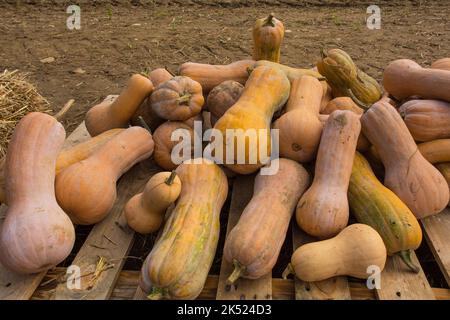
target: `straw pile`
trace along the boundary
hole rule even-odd
[[[26,74],[21,73],[16,70],[11,72],[6,70],[2,73],[0,73],[0,159],[5,156],[8,144],[17,122],[25,115],[30,112],[37,111],[50,113],[51,110],[48,101],[41,96],[37,91],[35,87],[26,80]]]

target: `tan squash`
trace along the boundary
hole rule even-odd
[[[87,129],[91,136],[95,136],[105,131],[115,128],[125,128],[128,126],[131,119],[146,97],[151,94],[154,88],[152,82],[147,78],[138,74],[134,74],[129,80],[127,85],[118,97],[112,103],[106,102],[101,103],[91,108],[86,114],[85,123]]]
[[[437,168],[444,177],[447,182],[447,183],[450,189],[450,163],[448,162],[444,163],[442,163],[436,164],[436,166]],[[450,205],[450,201],[448,205],[449,207]]]
[[[57,175],[55,187],[58,203],[71,218],[74,223],[86,225],[94,224],[105,218],[113,206],[117,196],[116,189],[116,181],[135,164],[150,157],[153,151],[154,144],[151,135],[147,130],[140,127],[130,127],[112,138],[88,158],[70,166]]]
[[[151,101],[149,95],[140,106],[133,116],[130,122],[132,126],[140,126],[142,125],[141,121],[138,117],[142,117],[145,122],[148,126],[152,132],[156,130],[158,126],[162,124],[165,120],[156,114],[151,107]],[[173,76],[167,69],[163,68],[159,68],[150,72],[149,77],[155,89],[157,87],[161,84],[173,78]]]
[[[280,158],[272,161],[277,162],[278,170],[275,175],[264,175],[260,173],[256,176],[253,194],[252,198],[245,208],[236,226],[231,230],[226,239],[224,249],[224,258],[234,265],[234,270],[228,279],[228,283],[233,283],[240,277],[255,279],[260,277],[271,271],[277,260],[288,230],[289,224],[297,203],[300,197],[309,185],[310,179],[306,170],[299,164],[292,160]]]
[[[245,174],[249,174],[256,171],[268,161],[271,154],[271,137],[270,126],[274,113],[282,107],[289,97],[290,87],[290,83],[284,73],[278,69],[261,66],[253,70],[239,99],[217,122],[213,128],[219,130],[223,138],[222,146],[217,142],[217,149],[223,149],[224,164],[236,173]],[[233,157],[227,154],[227,144],[234,148]],[[253,139],[245,136],[249,129],[255,134]],[[238,154],[239,142],[246,154]],[[240,156],[242,161],[237,161]],[[236,130],[230,132],[226,130]]]
[[[317,156],[315,168],[315,176],[312,185],[301,198],[296,208],[296,218],[298,226],[310,235],[322,238],[330,238],[338,233],[348,225],[349,209],[347,193],[357,142],[361,127],[359,116],[348,110],[337,110],[330,115],[324,127]]]
[[[25,274],[38,273],[54,267],[64,260],[70,253],[74,244],[75,236],[74,228],[69,218],[58,205],[55,198],[54,186],[56,159],[65,139],[65,132],[63,127],[54,117],[41,113],[35,112],[28,114],[20,120],[15,129],[7,151],[6,160],[6,195],[9,206],[6,212],[6,216],[0,228],[0,260],[2,265],[15,272]]]
[[[273,128],[279,130],[279,150],[281,157],[288,158],[303,163],[313,160],[316,154],[323,128],[323,124],[318,117],[320,109],[323,92],[322,86],[316,78],[309,76],[304,76],[292,82],[290,96],[284,114],[274,122]]]
[[[227,197],[228,187],[226,176],[218,166],[204,159],[195,159],[179,166],[176,171],[182,183],[182,190],[175,207],[171,212],[157,241],[145,261],[141,271],[140,286],[144,292],[149,293],[149,299],[194,299],[199,295],[203,288],[213,261],[219,237],[220,225],[220,212]],[[199,160],[204,160],[200,163],[195,164]]]
[[[366,279],[373,274],[368,267],[377,266],[381,271],[383,270],[387,259],[386,250],[383,240],[377,232],[370,226],[363,224],[352,224],[343,230],[335,237],[331,239],[306,244],[298,248],[292,256],[290,264],[283,274],[283,278],[286,278],[288,274],[293,273],[300,279],[306,282],[315,282],[324,280],[338,276],[349,276],[362,279]]]
[[[446,88],[450,88],[450,71],[444,70],[423,68],[414,61],[406,59],[400,59],[392,62],[385,68],[383,76],[383,85],[386,90],[397,99],[402,100],[414,96],[418,96],[424,99],[431,99],[442,100],[450,102],[450,91]]]
[[[420,152],[428,162],[433,163],[450,162],[450,139],[439,139],[419,144],[418,147]]]
[[[404,121],[409,131],[415,140],[424,142],[439,139],[450,138],[450,103],[436,100],[411,100],[401,105],[398,110]]]
[[[124,212],[128,225],[135,231],[142,234],[149,234],[159,230],[163,222],[164,215],[168,207],[176,201],[180,194],[181,190],[181,182],[175,171],[171,172],[161,172],[156,174],[150,178],[142,192],[132,197],[127,203],[124,208]]]
[[[197,82],[187,77],[177,76],[161,84],[155,89],[150,98],[151,103],[151,107],[156,114],[161,118],[174,121],[184,121],[200,113],[204,104],[204,99],[201,85]]]
[[[248,68],[253,67],[255,60],[241,60],[225,65],[213,65],[189,62],[182,64],[179,69],[178,73],[179,75],[188,77],[200,83],[203,90],[203,94],[206,95],[215,87],[225,81],[230,80],[236,81],[244,85],[249,77]]]
[[[326,80],[321,74],[316,71],[310,69],[306,69],[296,68],[266,60],[258,60],[253,66],[249,66],[248,72],[252,72],[255,69],[261,66],[269,67],[278,69],[285,73],[286,77],[288,78],[291,83],[296,79],[303,77],[304,75],[308,75],[316,78],[319,80]]]
[[[434,69],[438,69],[450,71],[450,58],[443,58],[435,61],[431,64],[431,68]]]
[[[449,190],[444,178],[422,155],[419,150],[401,117],[394,107],[383,101],[378,101],[361,117],[363,132],[376,149],[385,168],[385,177],[384,184],[396,194],[411,210],[418,219],[423,218],[440,212],[447,204],[449,200]]]
[[[255,61],[262,60],[266,60],[276,62],[278,63],[280,60],[280,48],[284,38],[284,32],[285,32],[283,23],[279,20],[275,18],[273,14],[269,14],[266,18],[256,20],[255,24],[253,28],[253,58]]]
[[[231,106],[235,104],[241,95],[244,89],[244,86],[238,82],[230,80],[231,81],[225,81],[217,86],[208,94],[207,101],[207,105],[208,109],[211,114],[211,124],[214,125],[217,121]]]
[[[333,111],[338,110],[349,110],[354,112],[359,115],[362,115],[365,111],[361,108],[355,103],[353,101],[350,97],[337,97],[330,101],[326,106],[321,112],[323,114],[331,114]]]

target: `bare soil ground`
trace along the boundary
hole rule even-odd
[[[426,66],[436,59],[450,55],[450,1],[376,1],[381,7],[381,30],[369,30],[366,25],[368,1],[309,0],[257,1],[232,0],[160,1],[156,0],[128,1],[75,1],[81,5],[81,30],[68,30],[66,25],[68,1],[0,1],[0,69],[17,69],[28,72],[42,95],[50,101],[56,112],[70,99],[75,99],[76,103],[64,122],[69,133],[83,120],[86,110],[109,94],[119,93],[131,74],[165,66],[175,72],[181,63],[188,61],[218,64],[224,64],[251,56],[251,29],[255,19],[273,12],[283,21],[287,30],[282,50],[282,62],[293,66],[312,67],[323,49],[337,47],[345,49],[363,70],[380,80],[383,68],[392,60],[400,58],[412,59]],[[425,242],[418,253],[426,262],[423,266],[433,286],[447,287]],[[151,245],[153,237],[138,237],[130,255],[144,258]],[[285,243],[282,256],[274,271],[274,276],[278,278],[291,253],[291,240]],[[78,248],[90,229],[86,227],[78,229]],[[211,273],[218,274],[221,256],[219,251]],[[129,260],[124,268],[138,269],[141,262]],[[55,62],[43,63],[39,60],[54,57]],[[78,68],[84,69],[84,74],[73,72]],[[223,215],[221,225],[226,225],[226,215]],[[224,241],[222,232],[220,249]]]

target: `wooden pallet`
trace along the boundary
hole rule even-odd
[[[139,163],[121,178],[118,184],[118,198],[112,210],[106,219],[94,226],[72,263],[81,267],[81,290],[68,290],[66,283],[66,268],[59,268],[33,275],[17,275],[7,270],[0,263],[0,300],[13,299],[139,299],[146,298],[138,288],[139,271],[122,271],[124,263],[133,244],[134,232],[127,226],[122,213],[126,201],[133,195],[141,190],[150,176],[159,171],[156,167]],[[225,281],[231,271],[231,265],[223,259],[219,275],[210,275],[199,298],[204,299],[364,299],[450,299],[450,290],[431,288],[423,272],[416,274],[410,273],[396,257],[390,257],[382,276],[381,290],[368,290],[363,282],[341,277],[316,283],[306,283],[296,280],[274,279],[270,273],[257,280],[239,280],[237,287],[227,287]],[[450,284],[450,210],[446,209],[441,214],[421,221],[425,237],[446,280]],[[227,233],[232,229],[252,195],[254,176],[242,176],[234,179],[227,228]],[[83,123],[66,139],[65,148],[90,138]],[[294,249],[304,243],[314,240],[293,226],[292,233]],[[0,224],[3,220],[6,208],[3,204],[0,208]],[[104,262],[102,267],[98,263],[101,256]]]

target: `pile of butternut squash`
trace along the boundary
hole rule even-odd
[[[130,198],[123,211],[129,227],[142,234],[159,233],[155,244],[142,266],[140,286],[153,299],[195,299],[202,290],[214,257],[219,239],[220,215],[229,191],[229,180],[239,175],[256,174],[253,196],[224,242],[224,258],[235,267],[227,281],[233,285],[241,278],[257,279],[271,271],[281,251],[290,223],[318,240],[296,249],[283,276],[292,273],[304,281],[318,281],[341,275],[369,278],[369,268],[375,266],[383,270],[388,255],[398,254],[413,273],[421,269],[410,260],[411,251],[421,246],[422,234],[418,220],[440,213],[449,203],[450,163],[450,59],[440,59],[427,69],[410,60],[396,60],[385,68],[382,85],[357,66],[349,54],[341,49],[325,50],[314,68],[296,68],[282,64],[281,46],[284,38],[284,24],[272,15],[256,21],[253,31],[253,57],[224,65],[211,65],[189,62],[182,64],[175,76],[162,67],[146,75],[133,75],[120,95],[111,97],[87,111],[85,123],[91,139],[68,149],[61,150],[65,135],[62,125],[50,115],[32,113],[24,117],[17,126],[6,157],[0,168],[0,200],[9,206],[0,230],[0,262],[16,273],[36,273],[56,266],[70,254],[75,238],[74,224],[96,224],[106,217],[116,201],[116,181],[133,166],[151,157],[163,171],[150,177],[143,191]],[[226,138],[217,151],[226,162],[222,165],[193,153],[192,147],[199,138],[201,148],[203,132],[196,131],[199,122],[203,129],[214,128]],[[179,145],[180,131],[188,134],[188,152],[178,156],[184,161],[174,162],[173,154]],[[242,137],[246,154],[237,155],[227,146]],[[246,129],[266,130],[264,136],[258,136],[253,140],[245,136]],[[226,134],[231,128],[240,133],[229,139]],[[271,139],[273,132],[278,132],[279,140]],[[349,225],[351,214],[358,223]]]

